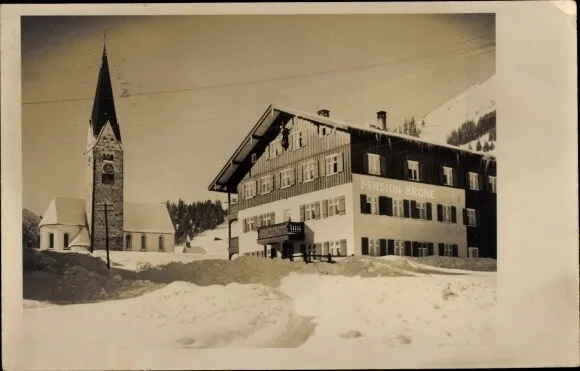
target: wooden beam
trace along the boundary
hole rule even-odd
[[[232,161],[231,163],[234,165],[240,165],[244,162],[240,161]]]

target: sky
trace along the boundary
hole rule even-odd
[[[495,74],[495,14],[443,14],[439,15],[241,15],[177,16],[22,17],[22,105],[23,207],[42,215],[54,196],[84,197],[85,165],[84,149],[106,31],[106,43],[124,152],[124,196],[126,201],[156,203],[181,199],[187,202],[210,199],[227,200],[224,194],[208,191],[209,184],[268,106],[273,103],[311,112],[324,108],[330,110],[330,116],[344,121],[362,124],[374,124],[378,110],[388,111],[389,125],[398,126],[409,116],[422,117],[456,95]]]

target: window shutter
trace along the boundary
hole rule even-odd
[[[315,251],[315,255],[322,255],[322,245],[319,243],[315,243],[314,246]]]
[[[452,247],[452,253],[453,257],[458,257],[458,246],[457,244],[453,244]]]
[[[386,239],[380,239],[380,256],[386,256],[387,254],[387,243]]]
[[[443,206],[441,204],[437,204],[437,220],[440,222],[444,221],[443,220]]]
[[[257,182],[255,180],[251,183],[253,184],[252,195],[252,196],[256,196],[257,192]]]
[[[410,212],[410,204],[409,200],[405,200],[407,199],[403,200],[404,216],[405,218],[409,218],[411,217]]]
[[[369,172],[369,154],[367,153],[366,152],[363,156],[363,173],[368,174]]]
[[[455,169],[452,168],[451,172],[452,176],[452,182],[451,182],[453,186],[457,186],[456,173]]]
[[[434,244],[432,243],[428,243],[428,255],[434,255]]]
[[[292,168],[292,171],[290,173],[290,184],[293,185],[295,184],[296,180],[296,169],[294,168]]]
[[[347,243],[346,239],[342,239],[341,241],[340,239],[340,246],[339,255],[344,256],[348,255],[347,254],[347,251],[346,246],[347,248]]]
[[[466,184],[465,188],[467,189],[471,189],[470,179],[469,172],[466,172],[465,180]]]
[[[325,255],[329,253],[329,242],[324,242],[323,245],[323,254]]]
[[[271,146],[267,145],[264,151],[264,155],[266,160],[269,160],[270,158],[270,147]]]
[[[387,242],[387,255],[394,255],[394,240],[390,239]]]
[[[340,215],[344,215],[345,213],[345,196],[343,196],[339,198],[339,213]]]
[[[382,176],[386,176],[387,175],[386,162],[386,158],[383,156],[381,156],[380,159],[380,172]]]
[[[324,218],[328,217],[328,200],[322,200],[322,218]]]
[[[325,176],[326,165],[324,157],[323,159],[319,160],[319,176],[321,177]]]
[[[302,138],[302,145],[305,146],[308,144],[308,134],[307,136],[308,132],[305,130],[301,132]]]
[[[255,216],[252,218],[253,222],[253,230],[256,230],[257,228],[257,216]]]
[[[426,203],[426,206],[427,220],[432,220],[432,204],[430,203]]]
[[[360,196],[360,208],[361,214],[366,214],[367,206],[367,199],[366,195],[362,194]]]
[[[274,188],[276,189],[280,189],[281,187],[281,172],[276,172],[274,178]]]
[[[476,226],[478,227],[480,226],[480,222],[481,218],[480,217],[480,210],[476,210],[475,212]]]
[[[303,222],[305,221],[305,205],[301,205],[300,208],[300,221]]]
[[[444,167],[442,166],[441,165],[439,173],[440,179],[440,184],[443,185],[445,184],[445,182]]]
[[[409,241],[405,241],[405,256],[412,256],[412,251],[411,242]]]
[[[439,256],[444,256],[444,245],[443,243],[439,243],[438,247],[439,251]]]
[[[243,233],[246,233],[247,231],[247,220],[245,217],[243,220]]]
[[[313,166],[313,178],[318,178],[319,174],[319,166]],[[314,165],[319,165],[316,161]]]
[[[389,197],[387,197],[386,200],[386,215],[389,216],[393,216],[393,199]]]
[[[411,200],[410,202],[411,212],[411,217],[415,219],[418,217],[417,203],[415,200]]]
[[[405,160],[403,160],[403,174],[402,179],[409,179],[409,171],[408,162],[405,158]]]
[[[361,240],[361,245],[362,255],[369,255],[369,247],[368,242],[369,242],[368,238],[364,237],[362,237]]]
[[[387,209],[387,198],[384,196],[379,196],[379,215],[386,215]]]
[[[463,224],[467,226],[468,224],[469,226],[469,219],[467,209],[463,209]]]
[[[275,214],[276,213],[272,212],[270,214],[270,223],[272,224],[276,224],[275,221]]]
[[[452,223],[457,223],[457,210],[455,206],[451,206],[451,217]]]
[[[317,202],[313,205],[315,205],[314,210],[314,218],[316,219],[320,219],[320,202]]]
[[[338,172],[342,172],[344,169],[344,158],[343,153],[339,153],[337,158],[338,164],[337,163]]]
[[[483,191],[484,189],[484,181],[485,177],[481,174],[478,174],[478,180],[479,190]]]
[[[413,242],[413,246],[412,251],[414,257],[419,257],[419,247],[421,246],[419,242]]]
[[[304,168],[302,164],[300,165],[298,165],[296,170],[297,174],[297,181],[298,183],[302,183],[303,179],[303,174]]]

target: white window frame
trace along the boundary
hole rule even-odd
[[[454,182],[453,175],[453,168],[444,166],[443,168],[444,176],[444,185],[453,186],[453,180]]]
[[[279,188],[287,188],[293,185],[292,177],[293,173],[293,169],[292,168],[288,168],[281,171],[280,178],[281,176],[281,187]]]
[[[417,205],[417,209],[418,219],[423,220],[427,220],[427,209],[426,202],[417,202],[416,205]]]
[[[377,195],[368,195],[367,198],[367,202],[370,206],[370,214],[375,215],[379,215],[379,196]]]
[[[478,227],[477,226],[476,209],[469,209],[468,207],[467,212],[468,222],[468,226],[474,227]]]
[[[369,153],[367,153],[368,159],[368,173],[374,175],[381,175],[380,160],[380,155]]]
[[[260,185],[261,185],[260,194],[265,194],[270,193],[273,189],[273,175],[271,174],[261,178]]]
[[[452,206],[448,205],[442,205],[442,221],[446,223],[452,223]]]
[[[291,209],[287,209],[285,210],[284,211],[283,216],[283,220],[286,222],[291,220]]]
[[[339,255],[340,249],[340,241],[330,241],[329,246],[329,250],[331,254],[332,255],[334,256]]]
[[[316,219],[315,218],[315,203],[310,203],[305,205],[305,216],[304,214],[305,221],[312,220]]]
[[[453,257],[453,248],[452,244],[445,243],[444,246],[444,256],[449,257]]]
[[[262,215],[262,226],[264,227],[269,226],[273,224],[271,218],[271,213],[267,213]]]
[[[380,256],[380,240],[376,238],[369,238],[369,256]]]
[[[393,216],[398,217],[404,217],[404,203],[402,199],[394,199],[392,200],[393,204]]]
[[[469,247],[468,250],[468,257],[471,258],[479,258],[479,251],[478,247]]]
[[[329,135],[332,133],[332,128],[324,125],[320,125],[319,128],[319,136],[322,137]]]
[[[493,193],[497,193],[497,180],[495,176],[488,176],[490,192]]]
[[[408,160],[408,167],[409,171],[408,178],[409,180],[418,181],[420,180],[419,166],[419,162],[410,160]]]
[[[339,214],[338,207],[339,209],[340,199],[341,198],[333,198],[328,200],[328,217],[332,216],[337,215]]]
[[[469,188],[472,190],[479,190],[479,173],[469,172]]]
[[[316,165],[317,165],[316,161],[310,161],[308,162],[303,164],[303,182],[308,182],[312,181],[316,179],[315,175]]]
[[[253,231],[257,228],[256,227],[254,224],[254,220],[253,217],[249,217],[248,219],[247,217],[247,230],[248,232]]]
[[[305,141],[306,132],[305,130],[301,130],[299,131],[294,132],[291,134],[292,144],[292,150],[296,150],[302,148],[306,146]]]
[[[278,157],[282,155],[284,151],[282,146],[281,139],[274,139],[270,144],[270,159]]]
[[[250,199],[254,197],[255,196],[254,189],[254,183],[253,181],[249,181],[249,182],[244,183],[244,199]]]
[[[338,168],[340,153],[336,153],[325,157],[327,158],[326,159],[326,173],[325,171],[326,176],[330,176],[339,173]],[[336,170],[335,171],[334,166],[336,166]]]
[[[428,255],[428,244],[426,243],[421,243],[421,245],[418,249],[419,255],[421,257],[427,257]]]
[[[397,256],[404,256],[405,252],[405,245],[404,241],[400,240],[395,240],[394,243],[394,254]]]

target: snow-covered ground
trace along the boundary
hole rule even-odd
[[[85,360],[88,350],[103,354],[132,354],[172,349],[293,347],[283,354],[297,360],[318,354],[330,362],[371,352],[384,358],[383,368],[413,364],[413,360],[435,368],[442,358],[459,360],[471,352],[485,358],[485,348],[494,346],[494,312],[496,305],[496,274],[492,272],[473,272],[466,275],[447,275],[417,274],[407,277],[377,277],[369,278],[291,273],[282,279],[278,289],[256,284],[232,284],[200,287],[187,282],[174,282],[161,289],[134,298],[96,303],[59,306],[28,302],[24,310],[24,334],[27,340],[27,352],[20,369],[40,367],[47,368],[62,366],[77,368],[84,364],[101,369],[98,356],[89,363]],[[199,353],[186,353],[193,358]]]

